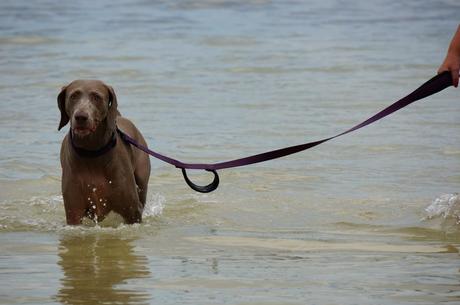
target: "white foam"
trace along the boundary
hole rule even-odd
[[[166,200],[164,196],[158,193],[154,193],[156,194],[151,195],[149,199],[148,199],[144,208],[143,215],[143,217],[153,217],[161,215],[163,211]]]
[[[93,230],[98,228],[110,231],[114,230],[129,231],[135,231],[139,228],[145,227],[145,222],[142,226],[136,225],[123,225],[123,219],[117,214],[112,212],[101,222],[92,220],[84,222],[84,226],[67,226],[65,220],[65,215],[62,195],[52,195],[50,196],[34,196],[25,200],[10,201],[0,202],[0,231],[54,231],[72,231],[79,232],[79,230],[86,232],[86,229]],[[157,193],[149,196],[143,214],[144,219],[149,220],[162,214],[166,200],[163,195]]]
[[[460,198],[458,193],[454,193],[452,194],[444,194],[435,199],[429,206],[425,208],[426,215],[426,219],[430,219],[439,218],[446,220],[454,220],[457,225],[460,225]]]

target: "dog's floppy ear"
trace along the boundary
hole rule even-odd
[[[112,87],[108,85],[104,85],[106,86],[109,93],[108,109],[107,120],[108,123],[111,128],[115,129],[116,125],[116,119],[119,114],[120,116],[120,114],[117,107],[118,107],[117,98],[115,93]]]
[[[63,86],[57,98],[58,107],[60,111],[61,115],[61,117],[58,129],[59,130],[66,125],[69,121],[69,116],[68,116],[65,108],[66,90],[67,86]]]

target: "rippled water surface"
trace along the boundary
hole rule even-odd
[[[196,194],[183,183],[179,170],[154,159],[144,223],[132,226],[121,225],[115,216],[98,225],[66,226],[60,186],[59,146],[68,129],[57,131],[59,115],[55,99],[61,87],[76,78],[99,78],[115,88],[121,113],[136,123],[153,149],[187,162],[217,162],[331,136],[345,130],[402,97],[434,75],[459,21],[460,7],[458,1],[341,1],[189,0],[174,1],[0,1],[0,304],[377,304],[460,304],[459,248],[460,244],[460,129],[459,91],[451,88],[415,104],[367,128],[302,153],[275,161],[221,172],[221,186],[214,194]],[[194,179],[205,183],[208,176],[196,172]]]

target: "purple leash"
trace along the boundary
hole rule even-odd
[[[345,131],[337,135],[331,137],[316,141],[275,150],[254,155],[229,161],[209,164],[205,164],[185,163],[158,153],[153,151],[139,143],[128,135],[118,129],[118,132],[124,141],[131,144],[139,149],[152,156],[181,169],[186,183],[194,190],[198,192],[206,193],[214,191],[219,186],[219,177],[216,170],[243,166],[262,162],[282,157],[303,151],[311,148],[333,139],[355,131],[373,123],[405,107],[414,102],[439,92],[452,85],[452,78],[450,72],[447,71],[433,77],[407,96],[397,101],[368,119]],[[186,169],[198,169],[210,171],[214,174],[214,179],[209,185],[201,186],[195,184],[187,177]]]

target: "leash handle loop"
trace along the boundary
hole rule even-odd
[[[214,178],[212,182],[209,184],[204,186],[200,186],[194,183],[188,178],[187,173],[185,168],[181,168],[183,176],[185,181],[189,186],[189,187],[198,192],[203,193],[209,193],[217,189],[218,186],[220,181],[219,182],[219,177],[216,171],[217,170],[207,169],[205,170],[211,172],[214,174]]]

